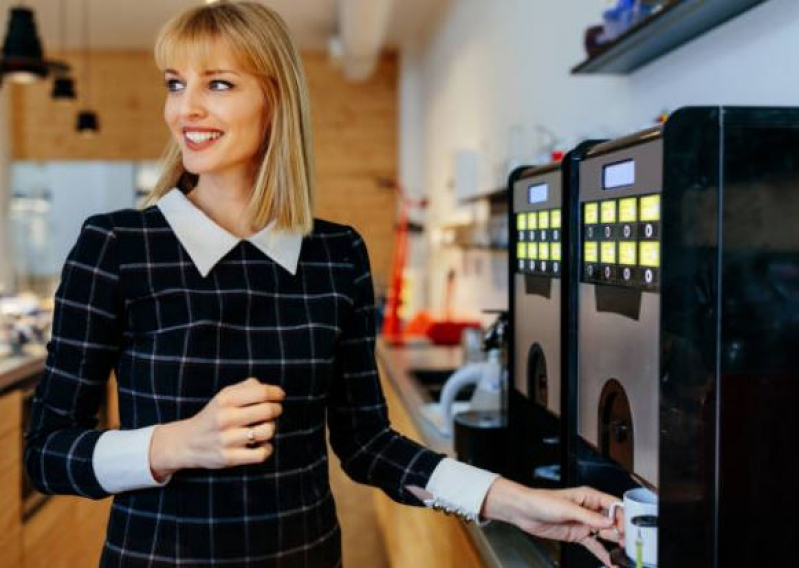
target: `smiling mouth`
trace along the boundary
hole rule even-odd
[[[204,149],[212,145],[217,140],[222,137],[224,133],[219,131],[184,131],[184,141],[189,149],[196,151]]]

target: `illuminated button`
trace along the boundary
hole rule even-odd
[[[616,217],[617,209],[615,200],[610,200],[601,202],[601,223],[616,223]]]
[[[527,229],[529,230],[533,230],[537,229],[537,213],[535,212],[531,212],[527,214]]]
[[[527,214],[525,213],[519,213],[521,214],[517,214],[517,230],[522,231],[526,230],[527,226]]]
[[[528,261],[529,265],[529,270],[534,271],[536,268],[536,261],[534,260],[530,260]]]
[[[610,239],[612,236],[612,228],[609,226],[605,226],[604,229],[604,236],[606,239]]]
[[[551,211],[550,220],[550,227],[554,229],[560,229],[562,220],[561,217],[561,209],[555,209]]]
[[[622,275],[623,279],[626,283],[630,281],[632,277],[632,273],[630,268],[628,267],[624,267],[622,271]]]
[[[622,232],[623,238],[628,239],[632,237],[632,226],[628,224],[625,224],[622,229]]]
[[[642,222],[653,221],[660,221],[660,194],[656,194],[652,195],[646,196],[640,198],[640,219]]]
[[[531,260],[536,260],[538,257],[538,243],[527,243],[527,258]]]
[[[585,235],[586,239],[590,239],[589,240],[594,238],[594,234],[595,228],[594,226],[587,226],[586,229],[586,233]]]
[[[644,237],[650,239],[655,238],[656,236],[655,226],[651,223],[646,223],[644,226]]]
[[[590,242],[584,242],[584,262],[594,263],[598,262],[598,243],[594,241]]]
[[[610,266],[606,266],[605,268],[604,266],[604,275],[605,279],[610,280],[612,277],[612,270]]]
[[[644,270],[644,279],[645,283],[650,285],[654,283],[654,271],[651,269],[648,269]]]
[[[559,262],[555,261],[553,262],[552,263],[552,272],[557,274],[558,272],[559,274]]]
[[[586,266],[586,272],[588,276],[589,277],[593,277],[595,272],[595,266],[592,264],[590,264]]]
[[[637,261],[637,250],[636,242],[623,241],[619,243],[619,264],[630,266],[636,265]]]
[[[619,200],[619,221],[623,223],[637,222],[637,199],[633,197],[634,198],[625,198]]]
[[[584,209],[584,223],[588,225],[593,224],[597,224],[599,221],[599,211],[597,202],[590,203],[586,203]]]
[[[561,261],[561,243],[555,242],[556,243],[551,243],[550,248],[550,256],[553,261]]]
[[[538,211],[538,229],[548,229],[550,226],[550,216],[549,211]]]
[[[517,243],[517,259],[522,259],[526,258],[527,252],[527,243]]]
[[[525,260],[521,259],[518,262],[518,267],[519,271],[524,271],[525,267]]]
[[[546,260],[543,260],[539,261],[539,270],[542,272],[546,272],[547,270],[547,262]]]
[[[658,268],[660,265],[660,242],[644,242],[639,242],[639,265],[646,267]]]
[[[616,264],[616,242],[610,241],[612,242],[601,242],[600,258],[602,263],[607,264]]]
[[[537,237],[537,233],[539,233],[535,230],[532,230],[528,231],[528,237],[530,241],[534,241],[538,240]]]
[[[538,252],[538,256],[539,260],[550,260],[550,244],[546,242],[541,242],[543,243],[539,243]]]
[[[547,237],[547,230],[540,230],[539,232],[540,236],[540,240],[544,241],[548,240]]]
[[[551,231],[552,233],[552,239],[555,241],[559,241],[560,239],[560,231],[557,229]]]

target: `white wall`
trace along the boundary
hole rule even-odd
[[[451,186],[452,153],[460,149],[476,149],[484,156],[481,183],[487,190],[505,183],[510,154],[526,162],[534,159],[548,143],[538,127],[542,126],[555,133],[564,150],[586,137],[614,137],[650,126],[661,111],[687,105],[721,104],[796,105],[799,100],[799,76],[794,58],[799,51],[799,3],[794,0],[771,0],[627,76],[570,75],[570,69],[584,59],[583,34],[586,27],[600,21],[605,0],[455,0],[431,41],[415,52],[401,68],[402,80],[411,86],[402,93],[421,101],[422,128],[407,126],[401,129],[402,146],[424,148],[423,180],[432,202],[428,226],[450,218],[455,207]],[[426,261],[430,282],[430,306],[439,308],[448,266],[459,270],[455,303],[465,311],[506,306],[507,281],[503,259],[495,254],[433,248]],[[418,111],[401,117],[401,122],[420,120]],[[418,175],[401,163],[403,177]],[[514,134],[524,142],[520,151],[512,140]]]

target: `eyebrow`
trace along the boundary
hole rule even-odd
[[[219,69],[213,69],[211,70],[205,70],[202,74],[206,76],[209,75],[227,73],[237,75],[239,74],[235,71],[231,70]],[[168,74],[181,75],[178,71],[169,68],[164,70],[164,74]]]

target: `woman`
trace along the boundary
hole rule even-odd
[[[260,4],[220,3],[190,9],[166,24],[156,41],[155,56],[167,89],[164,117],[173,137],[162,174],[144,210],[122,210],[88,218],[68,258],[59,285],[46,370],[35,395],[25,455],[27,473],[40,491],[98,498],[114,495],[101,566],[340,566],[340,534],[328,481],[325,423],[343,468],[354,480],[377,486],[398,502],[453,510],[472,521],[480,517],[511,522],[536,535],[582,543],[607,564],[609,559],[597,536],[618,541],[620,524],[604,515],[614,498],[586,488],[551,492],[529,489],[427,450],[390,429],[374,360],[373,291],[365,243],[353,228],[311,218],[313,187],[310,127],[305,80],[298,55],[279,16]],[[95,431],[97,410],[111,370],[118,378],[121,430]]]

